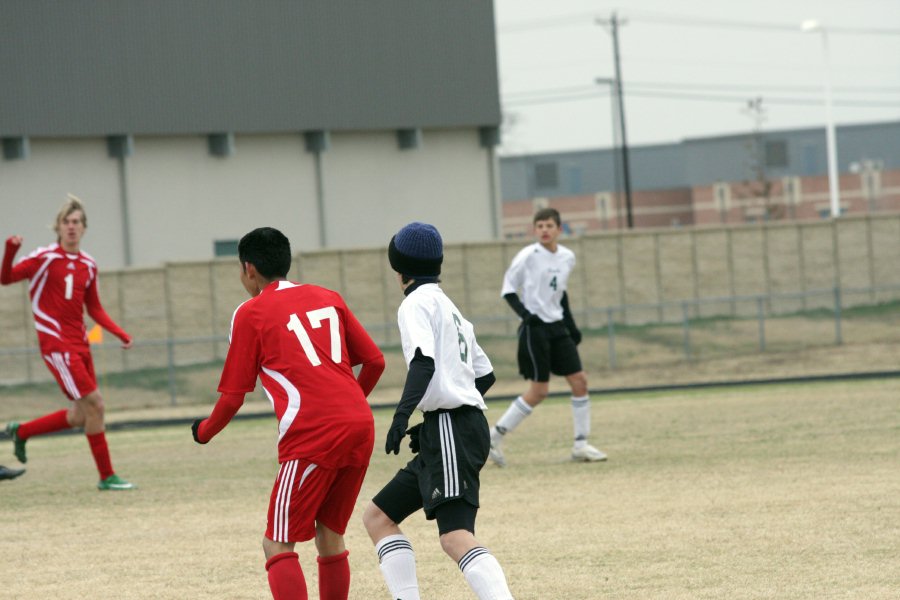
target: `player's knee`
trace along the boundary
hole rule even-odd
[[[440,540],[441,548],[445,553],[457,562],[466,552],[477,544],[473,534],[465,529],[458,529],[441,535]]]
[[[79,428],[84,426],[85,422],[85,418],[83,413],[78,411],[70,411],[67,417],[67,421],[70,426],[74,428]]]
[[[294,547],[294,543],[287,543],[277,542],[264,536],[262,542],[262,547],[266,559],[268,559],[279,554],[287,552],[292,552]]]
[[[105,406],[102,397],[99,393],[94,392],[82,398],[81,401],[86,412],[88,412],[93,416],[103,417],[105,410]]]
[[[580,372],[570,376],[569,380],[572,390],[574,396],[583,396],[587,394],[588,389],[588,385],[586,373]]]
[[[536,390],[532,389],[522,396],[523,398],[527,404],[528,404],[532,407],[535,407],[542,402],[548,397],[548,390]]]
[[[393,521],[376,505],[372,502],[370,502],[364,512],[362,517],[364,526],[369,533],[374,532],[389,526],[394,525]]]

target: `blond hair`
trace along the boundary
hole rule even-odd
[[[82,222],[86,229],[87,226],[87,218],[82,201],[76,195],[69,193],[67,195],[67,199],[60,208],[60,209],[57,215],[53,229],[59,236],[59,228],[62,221],[72,213],[76,211],[82,211]]]

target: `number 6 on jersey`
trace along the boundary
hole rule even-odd
[[[335,363],[341,363],[341,345],[339,321],[336,309],[332,305],[324,308],[308,311],[306,315],[313,329],[317,329],[321,327],[323,320],[328,320],[331,340],[330,347],[331,360]],[[311,364],[315,366],[321,365],[321,361],[307,332],[297,315],[292,313],[286,327],[295,334]]]

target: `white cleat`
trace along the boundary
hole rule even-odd
[[[493,442],[492,440],[491,444],[489,454],[490,459],[499,467],[506,467],[506,463],[505,458],[501,449],[500,442]]]
[[[607,461],[607,455],[591,445],[587,444],[580,448],[573,448],[571,457],[573,461],[582,462],[592,462]]]

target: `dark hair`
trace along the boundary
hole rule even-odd
[[[286,277],[291,265],[291,254],[290,243],[287,237],[278,230],[270,227],[261,227],[253,230],[242,237],[238,245],[238,253],[240,262],[253,264],[259,274],[268,279],[273,279]]]
[[[554,220],[557,226],[561,226],[561,218],[559,213],[556,209],[552,208],[545,208],[536,212],[533,219],[533,224],[535,224],[539,221],[550,220],[550,219]]]

